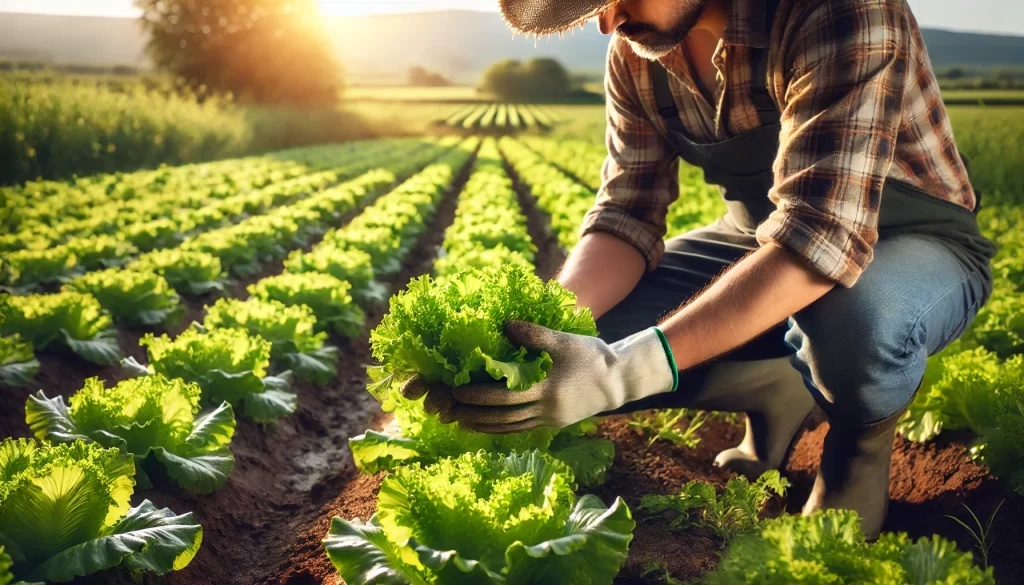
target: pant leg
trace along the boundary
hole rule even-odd
[[[716,277],[758,246],[753,233],[739,229],[726,217],[712,224],[667,241],[665,255],[657,268],[645,274],[630,295],[597,321],[600,338],[610,343],[622,339],[652,326],[709,285]],[[699,387],[707,373],[708,365],[703,365],[680,373],[680,391],[652,396],[623,406],[613,413],[631,412],[654,408],[676,408],[686,406],[691,397],[684,389]],[[788,325],[782,324],[747,344],[722,356],[721,360],[747,361],[787,356],[794,352],[784,340]]]
[[[874,249],[874,259],[852,288],[834,288],[818,301],[793,316],[785,340],[795,351],[793,362],[819,404],[830,416],[852,423],[866,423],[881,420],[896,413],[911,401],[923,378],[927,358],[947,345],[962,333],[986,299],[988,275],[962,262],[943,240],[921,235],[903,235],[880,239]]]

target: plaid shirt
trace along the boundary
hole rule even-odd
[[[681,45],[660,61],[670,73],[670,86],[690,138],[703,143],[719,142],[761,125],[750,96],[751,78],[749,50],[769,45],[769,90],[781,113],[780,147],[773,166],[776,181],[768,196],[778,207],[756,231],[759,243],[773,242],[805,260],[814,270],[844,286],[852,286],[873,256],[882,186],[887,177],[903,181],[937,197],[973,210],[976,198],[962,162],[918,26],[905,0],[782,0],[771,34],[765,31],[760,0],[733,0],[726,30],[713,59],[718,71],[717,104],[709,104],[695,84]],[[582,233],[608,232],[633,245],[645,256],[649,270],[657,266],[663,253],[666,211],[679,194],[677,158],[657,110],[648,62],[635,54],[626,42],[616,36],[610,47],[606,72],[608,156],[603,167],[603,185],[583,224]]]

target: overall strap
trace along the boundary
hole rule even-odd
[[[780,122],[781,115],[767,88],[768,80],[767,76],[769,48],[751,48],[750,53],[752,76],[751,98],[757,111],[761,125],[770,125]],[[649,69],[652,79],[655,99],[659,114],[669,131],[686,134],[686,130],[673,97],[669,82],[668,72],[658,60],[651,61]],[[764,18],[766,34],[770,42],[772,26],[778,11],[780,0],[764,0]],[[761,79],[761,84],[755,81]]]
[[[768,44],[764,47],[750,49],[751,85],[750,95],[757,112],[758,117],[762,125],[769,125],[779,123],[781,114],[768,89],[770,82],[768,78],[768,65],[772,27],[778,11],[780,0],[765,0],[764,5],[764,21]]]

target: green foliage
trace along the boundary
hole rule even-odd
[[[676,531],[695,526],[708,529],[724,542],[728,543],[741,535],[756,532],[759,526],[759,516],[764,506],[773,495],[784,496],[786,489],[791,484],[776,470],[769,470],[752,484],[744,477],[731,478],[720,496],[713,485],[697,481],[691,481],[684,485],[678,494],[666,496],[660,495],[649,495],[642,498],[640,509],[656,515],[671,510],[679,514],[669,526]]]
[[[213,329],[232,328],[242,330],[272,343],[271,360],[302,377],[321,384],[329,381],[336,376],[336,349],[323,346],[327,334],[316,331],[317,320],[310,308],[304,305],[287,305],[276,300],[263,300],[254,297],[244,301],[236,299],[221,299],[208,309],[203,323],[206,328]]]
[[[610,584],[624,562],[635,523],[621,498],[609,510],[596,496],[573,497],[574,477],[566,466],[538,452],[508,455],[468,454],[424,467],[413,465],[399,469],[385,479],[378,497],[377,513],[367,524],[335,518],[325,544],[328,556],[346,582],[524,584],[543,582]]]
[[[121,324],[137,326],[172,325],[182,316],[184,307],[180,303],[179,297],[164,278],[155,273],[116,268],[86,273],[64,286],[64,290],[71,292],[88,293],[98,300],[101,306],[110,313],[115,321]]]
[[[203,2],[140,0],[137,4],[143,10],[142,27],[151,35],[146,51],[157,66],[183,78],[192,88],[208,88],[215,92],[230,92],[247,101],[308,106],[334,106],[340,97],[341,71],[325,29],[319,7],[311,0],[247,0],[243,2],[227,0],[207,0]]]
[[[358,336],[363,330],[365,317],[361,309],[353,303],[348,282],[342,281],[330,275],[316,272],[298,274],[286,273],[264,279],[248,288],[249,293],[255,297],[267,301],[275,301],[291,306],[307,306],[315,317],[315,330],[320,331],[332,331],[340,335],[352,338]]]
[[[0,306],[0,335],[19,335],[38,350],[67,348],[88,361],[102,365],[109,365],[120,359],[121,354],[110,316],[92,295],[74,292],[63,292],[55,294],[12,297]]]
[[[10,337],[0,337],[0,385],[12,387],[29,385],[38,371],[40,364],[35,358],[31,343],[23,341],[20,335],[16,334]]]
[[[828,510],[805,517],[787,515],[765,522],[759,534],[743,535],[732,542],[717,571],[706,576],[710,585],[761,585],[791,583],[839,584],[844,583],[883,583],[895,585],[947,584],[968,585],[994,585],[991,569],[983,571],[973,564],[971,554],[958,551],[953,543],[938,536],[913,541],[905,534],[884,533],[876,543],[867,544],[860,528],[860,520],[855,512],[846,510]]]
[[[364,251],[332,243],[328,241],[307,252],[299,250],[293,251],[285,263],[286,270],[293,273],[319,272],[330,275],[350,284],[352,297],[362,304],[372,298],[375,286],[373,265],[371,256]]]
[[[504,60],[491,65],[484,73],[480,86],[483,91],[495,94],[503,99],[516,101],[527,100],[541,100],[564,97],[569,91],[571,87],[568,73],[558,61],[548,58],[533,58],[525,63],[515,60]]]
[[[39,250],[31,249],[15,251],[5,255],[0,268],[0,284],[26,292],[35,290],[44,285],[67,282],[78,264],[78,259],[68,246],[55,246]]]
[[[700,437],[696,435],[696,431],[706,422],[708,414],[702,411],[692,411],[685,409],[663,409],[649,412],[642,412],[634,413],[628,423],[629,427],[634,429],[642,435],[648,438],[648,446],[652,445],[659,440],[665,440],[679,447],[694,448],[700,443]],[[689,423],[685,429],[680,429],[677,425],[685,417],[689,418]]]
[[[267,377],[272,346],[270,342],[239,329],[228,328],[206,331],[193,326],[172,340],[166,335],[157,338],[148,333],[139,343],[147,348],[151,371],[141,367],[129,358],[125,365],[141,374],[156,373],[170,379],[177,378],[197,384],[202,390],[202,404],[211,408],[226,401],[234,406],[242,405],[250,418],[258,422],[271,422],[284,415],[294,412],[296,405],[296,395],[288,389],[287,377]]]
[[[177,516],[168,509],[157,509],[147,500],[133,509],[129,501],[134,489],[134,465],[131,455],[82,441],[51,446],[24,439],[5,439],[0,445],[0,540],[13,561],[13,574],[20,579],[38,581],[68,581],[122,564],[131,569],[145,569],[161,574],[186,567],[198,551],[202,538],[202,528],[193,521],[191,514]]]
[[[226,292],[225,277],[219,258],[207,253],[175,249],[155,250],[141,256],[127,266],[130,269],[142,272],[151,272],[164,278],[171,287],[180,294],[197,295]]]
[[[77,264],[87,271],[96,270],[121,266],[128,257],[136,253],[138,249],[119,235],[101,235],[73,238],[67,242],[67,246],[77,258]]]
[[[200,415],[201,388],[179,379],[170,380],[158,375],[127,379],[108,390],[99,378],[87,379],[83,388],[70,397],[70,409],[62,397],[48,398],[41,392],[29,397],[26,407],[26,422],[40,441],[67,442],[85,440],[132,454],[136,459],[137,478],[143,483],[144,473],[139,467],[147,457],[153,456],[165,466],[169,475],[183,488],[199,493],[209,493],[223,486],[235,465],[229,447],[235,428],[235,418],[230,404],[224,403]]]

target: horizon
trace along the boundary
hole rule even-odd
[[[1024,23],[1024,3],[1011,3],[1004,0],[983,0],[967,3],[956,0],[907,0],[921,27],[961,32],[1024,36],[1024,31],[1019,23]],[[481,8],[481,0],[409,0],[387,1],[345,0],[318,0],[325,14],[331,16],[363,16],[381,14],[398,14],[462,10],[487,13],[497,13],[497,2],[486,2],[491,7]],[[130,0],[93,0],[85,4],[79,0],[0,0],[0,12],[38,14],[132,18],[139,14]]]

